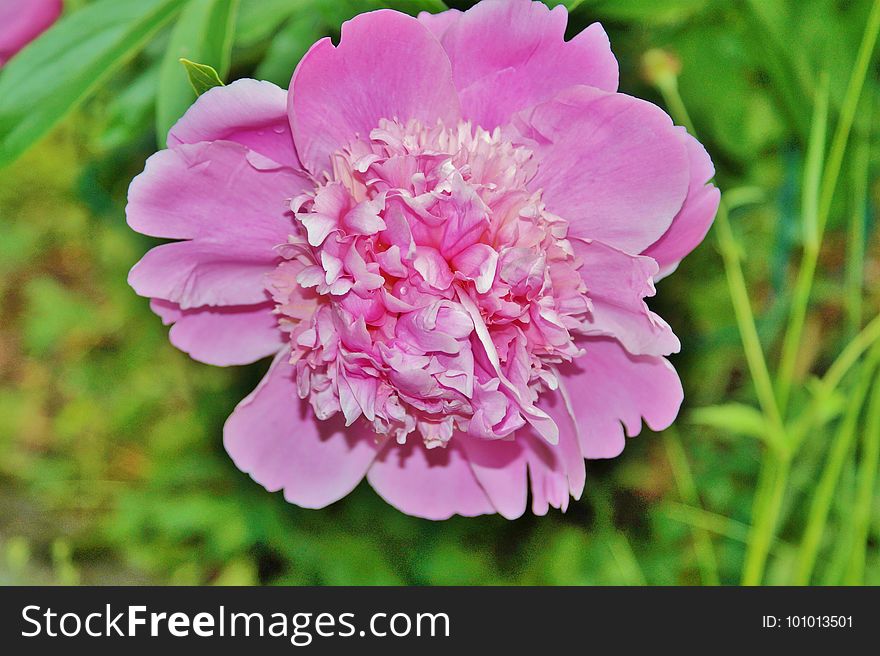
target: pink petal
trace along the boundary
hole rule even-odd
[[[242,145],[230,142],[183,144],[157,153],[147,160],[145,170],[133,180],[129,189],[126,211],[128,224],[136,231],[151,236],[173,239],[204,238],[237,246],[243,243],[264,246],[268,249],[285,242],[293,230],[293,219],[286,200],[312,187],[311,183],[292,169],[278,165],[268,167],[265,158],[257,160],[254,153]],[[267,252],[267,260],[275,255]]]
[[[667,355],[680,350],[680,342],[666,322],[648,309],[643,298],[654,295],[653,279],[658,269],[656,262],[648,257],[630,255],[597,241],[590,242],[575,238],[571,242],[575,253],[583,262],[580,272],[587,286],[587,292],[592,305],[589,334],[616,337],[632,354]]]
[[[448,58],[434,36],[414,18],[388,9],[362,14],[343,24],[339,46],[335,48],[328,37],[317,42],[302,59],[293,76],[288,109],[297,151],[302,162],[315,175],[330,168],[330,155],[356,138],[368,136],[382,118],[418,119],[427,124],[442,120],[448,125],[454,125],[459,118],[459,105]]]
[[[206,141],[232,141],[245,146],[279,163],[296,168],[301,167],[295,152],[287,112],[287,91],[269,82],[250,79],[239,79],[226,86],[212,88],[201,95],[169,132],[167,142],[169,147]]]
[[[590,338],[582,341],[580,345],[586,348],[586,354],[574,362],[560,367],[580,433],[581,447],[584,456],[591,459],[616,457],[623,451],[625,441],[624,430],[629,437],[637,435],[641,429],[642,417],[652,430],[658,431],[666,428],[674,421],[683,399],[683,389],[673,366],[665,358],[629,355],[617,341],[604,338]]]
[[[714,176],[714,166],[705,148],[682,128],[677,128],[687,148],[690,164],[690,183],[686,200],[667,232],[657,241],[645,250],[643,254],[654,258],[660,266],[660,271],[656,277],[661,277],[672,271],[685,256],[701,243],[712,224],[720,201],[720,191],[709,182]]]
[[[441,41],[452,62],[455,83],[461,98],[463,117],[487,129],[506,124],[514,113],[549,99],[572,85],[588,85],[612,92],[617,90],[618,67],[603,28],[596,22],[568,42],[564,38],[568,13],[562,5],[550,10],[542,3],[525,0],[484,0],[465,12],[445,12],[436,16],[423,13],[418,17]]]
[[[495,509],[478,483],[461,448],[453,437],[448,447],[427,449],[419,439],[410,439],[403,447],[392,441],[370,467],[367,478],[374,490],[386,501],[404,513],[433,520],[446,519],[455,514],[470,516],[495,513]]]
[[[10,58],[52,25],[57,20],[63,9],[62,0],[3,0],[0,4],[0,68],[4,65]]]
[[[522,441],[528,468],[532,494],[532,510],[537,515],[545,515],[551,506],[566,511],[571,496],[578,500],[583,492],[586,476],[584,458],[580,444],[579,429],[561,391],[547,391],[542,394],[538,405],[553,418],[559,428],[559,441],[557,445],[550,445],[539,435],[527,427],[517,432],[517,439]]]
[[[688,154],[684,144],[667,115],[656,105],[621,94],[611,93],[588,87],[573,87],[552,100],[516,117],[515,122],[523,136],[532,139],[541,166],[530,187],[543,190],[547,209],[570,222],[569,236],[599,240],[630,253],[640,253],[667,230],[684,202],[689,182]]]
[[[183,316],[183,312],[178,304],[161,299],[153,299],[150,302],[150,309],[161,318],[163,325],[171,325],[177,321]]]
[[[460,444],[469,462],[475,477],[497,512],[508,519],[516,519],[525,512],[527,501],[527,477],[525,453],[521,443],[518,439],[508,440],[493,440],[480,438],[458,433],[452,438]]]
[[[372,432],[364,426],[344,428],[341,416],[318,422],[307,402],[298,399],[292,368],[287,362],[289,355],[285,350],[277,356],[267,374],[255,390],[237,406],[224,426],[224,445],[238,468],[245,472],[272,493],[283,488],[285,500],[307,508],[320,508],[336,501],[350,493],[362,478],[375,457],[377,449]]]
[[[203,241],[183,241],[158,246],[149,251],[130,271],[128,281],[137,294],[147,297],[164,299],[179,304],[184,310],[202,306],[249,305],[264,303],[269,297],[264,287],[264,276],[273,270],[276,261],[271,250],[265,252],[250,245],[237,252],[232,244]]]
[[[427,27],[436,38],[442,42],[442,38],[448,29],[457,23],[463,14],[462,10],[450,9],[436,14],[432,14],[425,11],[420,12],[417,17],[420,22]]]
[[[474,281],[476,292],[483,294],[490,290],[494,281],[498,260],[498,253],[490,246],[486,244],[474,244],[452,258],[452,264],[459,273],[463,275],[466,279]]]
[[[271,304],[219,308],[203,307],[190,310],[182,310],[176,304],[160,300],[152,300],[151,307],[163,320],[166,325],[173,324],[169,334],[171,343],[200,362],[220,366],[247,364],[276,353],[281,349],[284,340]]]

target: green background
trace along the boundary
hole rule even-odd
[[[411,12],[443,5],[439,0],[391,2],[310,0],[166,1],[169,15],[97,62],[76,88],[76,70],[92,50],[54,70],[50,41],[69,22],[99,3],[69,1],[62,21],[0,72],[0,148],[13,160],[12,136],[27,118],[46,125],[20,137],[28,151],[0,171],[0,583],[355,584],[557,584],[880,583],[880,519],[875,435],[880,436],[880,388],[876,377],[880,264],[876,218],[877,68],[870,63],[862,86],[856,61],[873,2],[825,0],[569,0],[571,35],[601,19],[621,65],[621,91],[659,102],[683,121],[682,102],[715,162],[729,215],[671,277],[661,282],[651,305],[681,336],[682,353],[672,358],[686,389],[685,403],[675,427],[662,435],[643,430],[616,460],[588,462],[585,495],[566,512],[508,521],[496,516],[432,523],[403,515],[381,501],[365,483],[347,498],[320,512],[299,509],[266,492],[234,467],[221,446],[222,422],[260,378],[268,362],[225,370],[196,363],[168,344],[167,330],[125,283],[127,271],[155,242],[128,229],[124,220],[126,186],[157,146],[157,137],[194,98],[177,56],[213,64],[227,80],[253,75],[287,86],[292,70],[310,44],[355,13],[387,4]],[[825,235],[804,248],[823,221],[821,194],[829,200]],[[810,298],[799,331],[797,284]],[[752,316],[760,346],[745,357]],[[792,345],[788,365],[778,366],[786,332]],[[736,294],[742,270],[752,313]],[[86,38],[90,23],[81,17],[72,39]],[[761,390],[765,362],[775,388]],[[842,375],[822,386],[828,367]],[[816,276],[803,273],[815,253]],[[799,425],[804,439],[788,445]]]

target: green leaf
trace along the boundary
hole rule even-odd
[[[10,62],[0,75],[0,167],[9,164],[56,124],[143,47],[159,28],[179,10],[183,0],[139,0],[135,2],[119,2],[115,0],[100,0],[65,17]]]
[[[321,13],[326,21],[332,25],[336,26],[360,13],[387,8],[406,13],[414,16],[423,11],[438,13],[449,9],[442,0],[316,0],[315,8]]]
[[[312,4],[311,0],[261,0],[246,2],[242,5],[238,13],[235,35],[236,45],[240,47],[249,47],[257,45],[270,38],[275,31],[289,18],[295,14],[306,15],[314,15],[314,10],[308,5]]]
[[[681,22],[704,9],[709,0],[665,0],[661,2],[654,0],[594,0],[590,4],[590,10],[603,17],[617,20],[637,22],[641,24],[660,24]],[[584,3],[574,0],[565,3],[570,10],[576,8]]]
[[[173,29],[160,69],[156,114],[156,128],[159,145],[164,147],[168,131],[194,101],[193,86],[186,72],[180,65],[181,57],[213,67],[217,71],[219,80],[228,73],[238,0],[189,0]]]
[[[325,26],[319,18],[313,14],[304,14],[292,18],[278,33],[272,40],[265,56],[256,71],[256,78],[263,80],[267,80],[285,88],[289,85],[294,69],[302,57],[314,43],[325,35]]]
[[[199,96],[210,89],[219,86],[225,86],[216,70],[208,65],[194,62],[182,57],[179,61],[184,67],[193,91]]]
[[[751,406],[738,403],[730,403],[722,405],[710,406],[695,409],[690,414],[690,421],[693,423],[729,431],[735,434],[765,439],[769,433],[766,420],[760,411]]]

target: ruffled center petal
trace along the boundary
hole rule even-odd
[[[379,435],[389,435],[402,444],[415,432],[428,447],[445,446],[457,432],[488,439],[508,438],[527,423],[545,441],[556,445],[560,435],[555,421],[537,405],[540,393],[558,387],[553,365],[572,360],[582,352],[574,345],[574,333],[590,330],[590,303],[578,261],[566,236],[568,222],[546,211],[540,192],[528,188],[537,171],[532,151],[465,122],[428,124],[383,119],[369,134],[332,153],[332,168],[314,190],[293,198],[291,205],[301,230],[279,249],[284,261],[267,279],[267,288],[276,303],[282,327],[289,332],[299,392],[322,420],[341,413],[349,425],[363,417]]]

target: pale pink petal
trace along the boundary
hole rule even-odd
[[[538,515],[545,515],[551,506],[566,511],[571,496],[578,500],[583,492],[586,476],[584,458],[580,444],[579,427],[575,422],[571,410],[564,397],[564,392],[544,391],[538,405],[553,418],[559,428],[559,441],[557,445],[550,445],[530,428],[521,429],[517,434],[517,439],[522,440],[528,466],[532,495],[532,511]]]
[[[457,272],[463,275],[465,279],[473,281],[477,292],[482,294],[488,292],[491,288],[495,277],[498,260],[498,253],[490,246],[486,244],[473,244],[453,257],[451,261]]]
[[[176,303],[155,299],[151,303],[151,308],[161,317],[166,325],[173,324],[169,334],[171,343],[198,361],[219,366],[247,364],[278,352],[284,343],[283,334],[278,325],[277,317],[273,312],[274,304],[217,308],[205,307],[182,311]]]
[[[527,502],[527,476],[525,451],[520,440],[515,439],[507,440],[491,440],[458,433],[452,438],[460,444],[477,480],[498,513],[508,519],[514,519],[521,516],[525,511]]]
[[[420,22],[427,27],[436,38],[442,42],[442,39],[447,30],[458,22],[463,14],[462,10],[450,9],[436,14],[432,14],[425,11],[420,12],[417,17]]]
[[[170,301],[155,298],[150,300],[150,309],[161,318],[163,325],[170,325],[177,321],[183,316],[183,312],[178,304]]]
[[[63,9],[62,0],[0,0],[0,68],[4,65],[10,58],[52,25],[59,17]]]
[[[433,520],[447,519],[455,514],[470,516],[495,513],[495,509],[478,483],[464,453],[454,437],[447,448],[427,449],[421,440],[410,440],[403,446],[391,442],[370,467],[367,478],[373,488],[386,501],[404,513]]]
[[[201,95],[169,132],[167,142],[169,147],[206,141],[232,141],[243,145],[279,163],[296,168],[301,167],[295,152],[287,111],[287,91],[269,82],[250,79],[239,79],[227,85],[210,89]]]
[[[311,183],[291,168],[274,164],[239,144],[228,142],[183,144],[155,154],[148,159],[144,171],[134,179],[130,185],[126,210],[128,224],[135,230],[146,235],[171,239],[203,238],[238,246],[242,244],[267,248],[267,261],[275,255],[270,250],[276,245],[285,242],[295,227],[288,200],[311,187]]]
[[[616,340],[601,338],[588,338],[579,343],[586,349],[586,354],[574,362],[560,367],[564,384],[572,401],[572,406],[580,434],[582,452],[586,458],[614,458],[623,451],[626,435],[632,437],[640,432],[643,419],[651,429],[657,431],[665,429],[674,421],[683,399],[683,391],[677,373],[667,360],[659,357],[630,355]]]
[[[277,261],[270,249],[266,252],[249,244],[237,252],[231,243],[215,243],[207,241],[181,241],[157,246],[148,252],[130,271],[127,281],[140,296],[159,298],[174,302],[187,309],[208,305],[214,306],[259,304],[269,300],[264,285],[264,277],[272,271]]]
[[[643,254],[654,258],[661,268],[656,278],[664,276],[676,268],[679,262],[701,242],[710,228],[716,214],[720,200],[720,190],[709,182],[714,176],[714,166],[705,148],[682,128],[677,128],[686,145],[690,163],[690,183],[687,197],[682,208],[667,231],[660,239],[645,250]]]
[[[374,433],[365,427],[344,427],[340,416],[318,422],[308,403],[298,398],[292,368],[287,362],[288,352],[282,352],[275,359],[269,371],[256,389],[238,405],[224,426],[224,445],[238,468],[245,472],[271,492],[283,489],[285,500],[307,508],[320,508],[336,501],[351,492],[365,474],[377,451]]]
[[[609,93],[591,87],[573,87],[552,100],[517,116],[516,123],[521,134],[532,141],[541,165],[531,186],[544,192],[543,197],[549,210],[570,222],[568,235],[599,240],[630,253],[640,253],[666,232],[685,200],[689,182],[688,152],[667,114],[653,104],[621,94]]]
[[[293,76],[288,108],[297,151],[303,164],[315,175],[330,168],[330,154],[353,140],[357,136],[364,137],[377,127],[380,119],[417,119],[432,125],[439,119],[452,126],[459,118],[459,105],[448,58],[436,38],[414,18],[389,10],[381,10],[360,15],[343,24],[339,46],[335,48],[328,37],[314,45],[301,61]]]
[[[587,85],[613,92],[617,90],[618,66],[603,28],[595,22],[570,41],[565,41],[567,11],[562,5],[549,10],[545,4],[528,0],[484,0],[465,12],[445,12],[436,16],[422,13],[419,17],[440,39],[452,63],[455,83],[461,98],[463,116],[488,130],[506,124],[514,113],[551,98],[572,85]]]
[[[571,242],[575,253],[583,262],[580,272],[587,287],[587,293],[592,305],[587,334],[615,337],[633,354],[666,355],[680,351],[680,343],[670,327],[663,319],[649,310],[643,299],[655,294],[653,279],[658,270],[657,263],[649,257],[630,255],[598,241],[589,241],[573,238]]]

